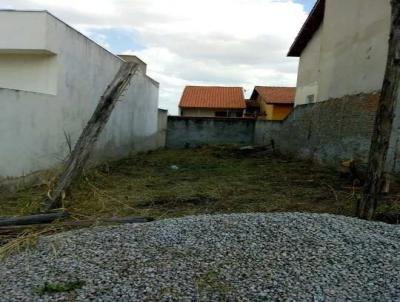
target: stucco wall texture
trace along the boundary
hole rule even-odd
[[[250,119],[234,118],[218,118],[196,117],[184,117],[170,116],[168,118],[167,137],[166,148],[191,148],[203,145],[236,144],[246,145],[253,144],[255,121]]]
[[[308,96],[314,95],[314,102],[320,102],[335,98],[341,98],[347,95],[356,95],[360,93],[371,93],[380,89],[382,85],[387,57],[390,28],[391,13],[390,0],[348,0],[344,1],[332,0],[326,0],[325,16],[321,26],[301,54],[299,68],[296,99],[295,104],[299,105],[308,103]]]
[[[25,77],[34,76],[58,83],[50,85],[52,89],[47,92],[43,81],[35,89],[26,85],[20,86],[20,79],[14,78],[13,87],[9,87],[11,80],[0,85],[0,184],[10,178],[25,176],[37,171],[48,169],[60,164],[68,153],[67,135],[74,144],[91,116],[102,94],[122,64],[123,60],[104,49],[47,12],[0,11],[0,31],[2,35],[0,46],[0,62],[2,56],[9,56],[10,52],[16,61],[23,60],[27,57],[44,55],[56,65],[56,72],[46,73],[41,69],[31,72],[32,65]],[[134,77],[132,83],[119,101],[97,143],[93,161],[122,157],[133,151],[145,150],[157,147],[158,117],[158,83],[148,77],[142,68]],[[0,67],[0,80],[5,75]],[[15,67],[24,69],[24,63]],[[23,77],[24,81],[30,80]]]

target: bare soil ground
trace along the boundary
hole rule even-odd
[[[67,195],[64,205],[74,218],[80,219],[97,217],[134,216],[152,217],[156,219],[201,214],[245,212],[303,212],[326,213],[353,216],[354,209],[361,192],[359,187],[355,187],[350,179],[342,176],[336,171],[314,165],[310,162],[286,158],[265,149],[243,150],[235,146],[222,146],[220,147],[207,147],[189,150],[162,150],[138,154],[122,160],[111,162],[89,170],[73,187]],[[0,195],[0,216],[13,215],[24,215],[37,212],[48,190],[48,186],[40,186],[19,192],[12,196]],[[382,202],[376,219],[394,223],[400,218],[400,208],[396,193]]]

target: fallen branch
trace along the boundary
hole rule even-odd
[[[124,224],[139,223],[143,223],[150,222],[154,220],[153,218],[145,217],[118,217],[114,218],[96,219],[85,220],[67,221],[58,223],[54,226],[58,228],[69,227],[84,227],[93,225],[98,224]],[[14,224],[0,225],[0,234],[6,234],[11,233],[15,231],[18,231],[29,228],[40,228],[45,227],[50,225],[45,222],[38,224]]]
[[[27,225],[42,224],[54,222],[56,220],[62,219],[67,217],[70,215],[66,212],[59,212],[57,213],[51,213],[34,215],[19,217],[2,217],[0,220],[0,227],[18,225],[16,226]]]

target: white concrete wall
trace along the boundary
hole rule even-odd
[[[34,53],[30,54],[22,53],[0,53],[0,87],[5,88],[50,94],[57,95],[57,77],[58,71],[57,56],[50,54],[40,54]]]
[[[1,37],[3,54],[14,52],[12,48],[24,43],[16,41],[7,46],[3,42],[14,36],[17,29],[21,29],[21,39],[25,39],[25,30],[33,25],[32,32],[35,33],[34,20],[46,19],[46,41],[44,49],[51,49],[57,67],[56,78],[57,88],[56,93],[38,93],[28,87],[15,90],[0,86],[0,178],[23,176],[33,172],[50,168],[61,163],[68,153],[65,132],[75,142],[92,114],[103,92],[116,73],[123,61],[46,12],[0,12],[0,23],[6,18],[10,22],[15,19],[14,29],[9,27],[9,31],[1,31]],[[139,71],[122,99],[117,105],[97,145],[95,159],[114,158],[125,156],[134,151],[156,148],[157,138],[158,83],[146,76],[143,72]],[[39,68],[37,72],[39,76],[44,76],[43,71]],[[53,74],[47,74],[50,81],[54,81]],[[4,75],[4,70],[0,69],[0,80]],[[18,54],[25,53],[22,49]],[[27,83],[30,79],[24,79]]]
[[[390,0],[349,0],[345,1],[327,0],[321,47],[321,66],[320,99],[323,100],[361,93],[367,93],[381,89],[386,65],[390,27]]]
[[[314,95],[314,102],[318,101],[318,97],[320,74],[320,60],[321,38],[321,34],[322,30],[320,28],[315,34],[313,38],[309,43],[303,52],[302,56],[300,58],[296,93],[296,97],[295,101],[296,105],[300,105],[308,103],[308,96]]]
[[[344,1],[332,0],[326,0],[326,6],[324,22],[320,29],[321,33],[315,35],[301,55],[298,80],[298,92],[296,98],[296,105],[303,104],[305,97],[308,93],[308,89],[315,90],[310,84],[309,73],[303,71],[310,69],[316,71],[315,63],[319,61],[319,80],[317,101],[324,101],[328,99],[376,91],[380,89],[382,85],[387,57],[390,26],[390,0],[348,0]],[[320,54],[319,59],[316,51],[318,40],[320,40]]]
[[[49,49],[47,28],[48,16],[42,12],[20,12],[0,11],[0,52],[11,50],[15,52],[41,51],[54,52],[55,49]]]

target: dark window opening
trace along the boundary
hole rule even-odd
[[[243,116],[243,112],[241,111],[231,111],[227,110],[229,111],[216,111],[215,114],[216,117],[226,117],[235,118],[239,118]]]
[[[314,103],[315,96],[313,95],[308,95],[307,98],[307,104],[311,104]]]
[[[228,117],[228,112],[224,111],[217,111],[216,113],[215,111],[215,116],[218,117]]]

